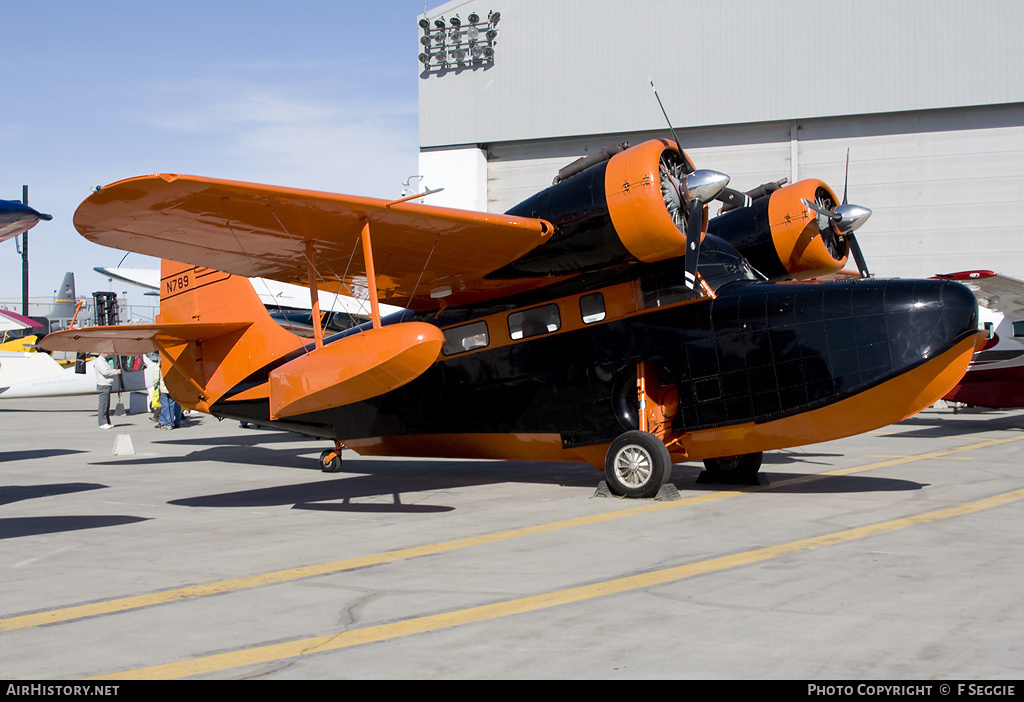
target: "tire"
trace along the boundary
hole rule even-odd
[[[341,471],[342,461],[340,451],[332,450],[326,450],[322,452],[319,460],[322,472],[329,473],[337,473]],[[329,461],[326,459],[333,453],[334,457]]]
[[[647,498],[654,497],[670,475],[672,464],[668,450],[658,438],[647,432],[634,430],[625,432],[614,440],[608,449],[605,462],[605,478],[610,490],[617,495],[634,498]]]
[[[757,474],[762,464],[763,452],[707,459],[704,460],[706,476],[703,482],[711,482],[729,484],[753,484],[757,482]]]

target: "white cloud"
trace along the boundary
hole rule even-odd
[[[417,161],[416,105],[390,99],[365,96],[340,99],[305,96],[294,88],[209,81],[183,89],[162,92],[160,97],[150,96],[155,107],[140,117],[169,138],[162,142],[192,143],[194,166],[215,167],[219,172],[202,174],[266,182],[267,177],[276,177],[274,184],[323,189],[383,197],[399,194],[402,181],[415,170]],[[188,159],[179,149],[175,155],[179,163]],[[196,169],[185,162],[183,171],[195,173]],[[168,99],[169,95],[185,96],[189,101]]]

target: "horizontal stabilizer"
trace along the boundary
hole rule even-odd
[[[344,338],[310,352],[270,372],[270,416],[275,419],[338,407],[378,396],[402,386],[418,377],[436,361],[444,344],[444,334],[435,326],[421,322],[406,322],[370,330]]]
[[[252,322],[226,322],[222,323],[190,323],[101,326],[70,330],[49,334],[38,345],[49,351],[89,352],[97,353],[104,352],[119,355],[141,355],[168,347],[199,340],[216,338],[234,333],[240,333],[250,326]]]

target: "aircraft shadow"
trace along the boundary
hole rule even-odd
[[[259,466],[292,468],[320,472],[320,468],[317,459],[307,455],[307,450],[264,448],[257,443],[252,444],[218,445],[210,448],[192,452],[183,456],[143,457],[91,462],[90,465],[101,466],[160,466],[171,467],[177,464],[184,464],[203,461]],[[174,442],[154,442],[158,443],[176,443]]]
[[[20,501],[106,488],[107,485],[92,483],[64,483],[62,484],[36,485],[25,486],[21,485],[10,485],[0,486],[0,506]]]
[[[168,503],[181,506],[229,508],[238,507],[254,508],[291,505],[293,509],[378,513],[423,513],[451,511],[455,507],[417,502],[417,494],[443,492],[455,489],[507,483],[547,484],[568,487],[597,487],[602,475],[587,464],[506,461],[364,461],[348,459],[344,465],[342,476],[313,482],[182,498]],[[887,478],[856,476],[817,477],[812,475],[768,472],[766,478],[773,491],[783,492],[828,494],[917,490],[925,486],[921,483]],[[676,465],[671,481],[681,493],[713,491],[737,487],[695,482],[701,470],[698,466]],[[385,497],[389,502],[364,502]],[[786,486],[788,480],[800,481]]]
[[[581,464],[565,463],[554,469],[550,463],[509,461],[378,460],[368,461],[346,458],[341,476],[313,482],[209,495],[173,500],[170,504],[198,507],[261,507],[291,505],[296,509],[349,512],[380,513],[427,513],[452,511],[455,507],[444,505],[424,504],[408,496],[511,482],[545,484],[581,487],[596,486],[601,475],[591,467]],[[364,502],[375,498],[385,498],[388,502]]]
[[[817,476],[813,474],[798,474],[767,472],[761,471],[773,493],[814,494],[870,493],[918,490],[922,489],[929,484],[906,480],[868,476]],[[724,487],[732,487],[712,484],[695,485],[697,489],[714,490]],[[793,480],[792,484],[786,483]]]
[[[50,458],[81,453],[86,453],[86,451],[70,449],[28,449],[30,450],[8,451],[0,451],[0,463],[10,461],[32,460],[46,458]]]
[[[843,455],[838,453],[810,453],[781,450],[766,452],[763,457],[763,466],[771,465],[800,464],[830,465],[828,461],[814,461],[808,459],[815,458],[837,458]]]
[[[968,435],[994,431],[1024,431],[1024,417],[1020,413],[1008,415],[1003,410],[985,410],[981,408],[973,408],[960,411],[961,416],[969,410],[974,416],[970,419],[959,419],[950,422],[944,414],[916,415],[897,424],[896,428],[912,427],[912,429],[888,435],[888,438],[910,437],[919,438],[930,438]]]
[[[148,520],[148,518],[122,515],[64,515],[60,516],[11,518],[0,518],[0,539],[14,538],[89,529],[124,525]]]

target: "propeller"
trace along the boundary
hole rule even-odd
[[[802,199],[803,204],[820,215],[827,218],[836,234],[845,242],[857,265],[861,277],[866,278],[870,277],[865,258],[853,232],[860,228],[873,213],[870,209],[856,205],[848,204],[847,193],[849,161],[849,151],[848,149],[846,167],[846,181],[844,185],[843,203],[832,210],[820,203]]]
[[[730,177],[722,173],[708,169],[698,169],[687,175],[683,181],[683,195],[687,203],[687,214],[685,227],[686,239],[686,251],[684,261],[685,283],[687,288],[693,290],[696,286],[696,276],[703,222],[703,207],[719,196],[729,183]]]
[[[692,291],[696,288],[696,275],[703,221],[703,206],[722,195],[731,178],[717,171],[702,169],[695,170],[685,157],[673,151],[665,151],[660,162],[663,199],[677,227],[686,234],[686,248],[684,261],[685,286]],[[655,86],[653,79],[649,78],[649,82],[677,146],[681,153],[682,145],[669,118]],[[730,191],[727,197],[745,197],[740,193]]]
[[[684,159],[670,160],[663,156],[661,167],[663,197],[675,224],[686,235],[686,247],[684,260],[685,286],[692,291],[696,288],[696,275],[703,224],[703,206],[720,195],[730,181],[730,176],[708,169],[700,169],[687,172]]]

